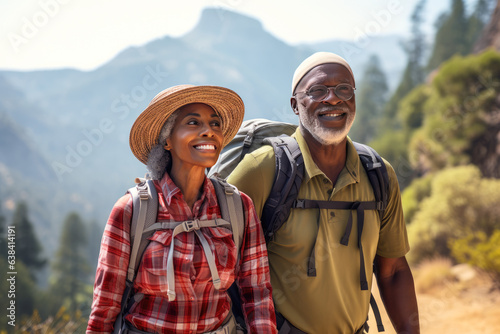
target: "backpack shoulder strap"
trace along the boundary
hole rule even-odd
[[[380,216],[380,220],[382,220],[385,208],[387,207],[389,194],[389,179],[386,166],[379,154],[371,147],[357,142],[353,142],[360,158],[362,164],[368,176],[370,182],[372,186],[375,198],[378,203],[377,208]],[[378,306],[372,294],[370,295],[370,303],[376,321],[378,332],[383,332],[384,328]],[[365,326],[368,331],[368,326],[365,322]]]
[[[386,165],[378,153],[371,147],[357,142],[353,142],[359,156],[362,164],[367,174],[372,187],[377,205],[377,209],[382,219],[385,208],[387,207],[389,194],[389,179]]]
[[[147,236],[142,235],[144,231],[156,223],[158,204],[158,197],[155,186],[152,180],[138,179],[139,183],[134,187],[131,188],[127,191],[131,194],[133,202],[133,213],[131,222],[130,233],[131,248],[129,265],[127,273],[127,281],[128,279],[131,283],[134,279],[140,263],[142,254],[147,246],[148,242]]]
[[[304,164],[303,157],[298,144],[294,138],[286,135],[276,137],[265,138],[264,143],[272,146],[274,150],[276,166],[275,171],[275,176],[270,194],[264,205],[261,219],[266,241],[267,242],[273,239],[274,234],[283,224],[288,219],[292,205],[296,199],[304,176]]]
[[[230,222],[233,235],[233,239],[238,250],[238,254],[240,254],[240,250],[243,238],[245,226],[245,222],[243,205],[241,197],[237,188],[231,185],[222,179],[216,178],[210,178],[215,188],[219,206],[221,211],[222,219]]]
[[[143,232],[156,223],[158,204],[158,196],[153,181],[149,179],[137,178],[136,181],[137,185],[128,189],[128,193],[132,196],[133,206],[133,212],[130,224],[130,239],[131,247],[129,261],[129,265],[127,271],[126,286],[122,296],[120,313],[117,316],[114,325],[114,333],[123,333],[123,329],[125,324],[123,319],[128,309],[129,302],[133,296],[133,284],[143,253],[149,242],[147,238],[151,232]]]

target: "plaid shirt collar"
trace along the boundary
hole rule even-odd
[[[166,204],[170,206],[173,199],[183,199],[183,195],[179,187],[175,184],[167,172],[163,177],[159,182],[160,187],[164,196]],[[208,207],[217,206],[217,200],[215,190],[213,185],[205,175],[205,178],[202,187],[201,197],[196,202],[201,201],[202,204],[206,199],[208,202]]]

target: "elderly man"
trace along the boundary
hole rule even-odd
[[[402,209],[400,192],[395,172],[389,163],[384,160],[389,176],[389,199],[381,219],[377,210],[364,210],[364,226],[361,232],[354,223],[347,248],[341,241],[352,211],[331,209],[309,210],[292,210],[286,222],[276,233],[268,248],[274,299],[278,315],[278,324],[281,328],[280,333],[364,333],[369,306],[373,272],[376,276],[382,299],[393,324],[398,333],[419,333],[418,311],[412,275],[405,256],[409,249]],[[293,76],[291,106],[294,112],[299,118],[299,127],[293,136],[297,141],[304,158],[305,174],[297,197],[318,201],[341,201],[352,202],[373,201],[374,193],[353,143],[347,136],[355,118],[356,109],[354,92],[355,82],[351,68],[344,59],[332,53],[320,52],[309,57],[300,64]],[[275,170],[274,150],[269,146],[265,146],[247,155],[227,180],[253,199],[259,217],[272,186]],[[315,275],[308,275],[307,268],[312,248],[315,253]],[[367,286],[360,288],[360,271],[366,276]],[[356,238],[358,232],[362,235],[359,248]]]

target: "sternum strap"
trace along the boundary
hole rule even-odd
[[[350,210],[349,216],[345,231],[340,241],[341,245],[348,246],[350,236],[352,229],[352,213],[355,209],[357,213],[357,225],[358,231],[357,242],[360,254],[360,284],[361,290],[368,290],[363,251],[361,240],[364,223],[364,210],[377,210],[380,204],[376,201],[358,202],[332,201],[319,201],[303,199],[297,199],[292,207],[299,209],[325,209]],[[315,249],[316,241],[315,239],[308,262],[308,276],[316,276],[315,255]],[[319,225],[319,216],[318,218],[318,227]]]
[[[193,220],[181,222],[159,222],[150,227],[151,230],[164,229],[173,229],[172,237],[167,262],[167,268],[168,298],[170,302],[176,299],[175,286],[175,276],[173,256],[175,249],[175,237],[179,234],[185,232],[190,232],[194,231],[200,241],[207,259],[212,277],[213,283],[216,290],[220,289],[221,282],[218,273],[215,261],[215,257],[211,250],[207,240],[201,232],[200,229],[204,227],[213,227],[230,226],[231,224],[225,220],[221,219],[216,219],[212,220]]]

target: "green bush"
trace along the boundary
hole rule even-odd
[[[459,262],[463,263],[467,263],[482,269],[491,274],[496,282],[500,282],[500,229],[496,229],[489,237],[485,232],[480,231],[462,238],[450,242],[450,246],[453,257]]]
[[[497,79],[500,75],[500,53],[491,50],[481,54],[464,57],[457,56],[444,63],[430,84],[425,88],[419,87],[410,93],[401,104],[400,117],[412,133],[409,143],[409,156],[414,168],[421,173],[434,172],[446,167],[482,163],[472,159],[473,154],[479,148],[475,146],[479,142],[488,142],[493,134],[497,134],[495,119],[498,109],[498,97],[500,93],[500,84]]]
[[[423,200],[431,195],[431,183],[433,178],[433,174],[429,174],[421,178],[415,179],[402,193],[402,202],[405,221],[410,225],[415,214],[419,211],[421,204]]]
[[[500,229],[500,180],[483,178],[478,168],[474,166],[463,166],[444,170],[436,174],[431,181],[431,194],[421,202],[420,210],[414,214],[412,221],[408,228],[409,238],[412,250],[409,254],[409,260],[415,263],[436,256],[451,256],[450,244],[477,232],[482,232],[488,235],[492,235],[494,231]]]

